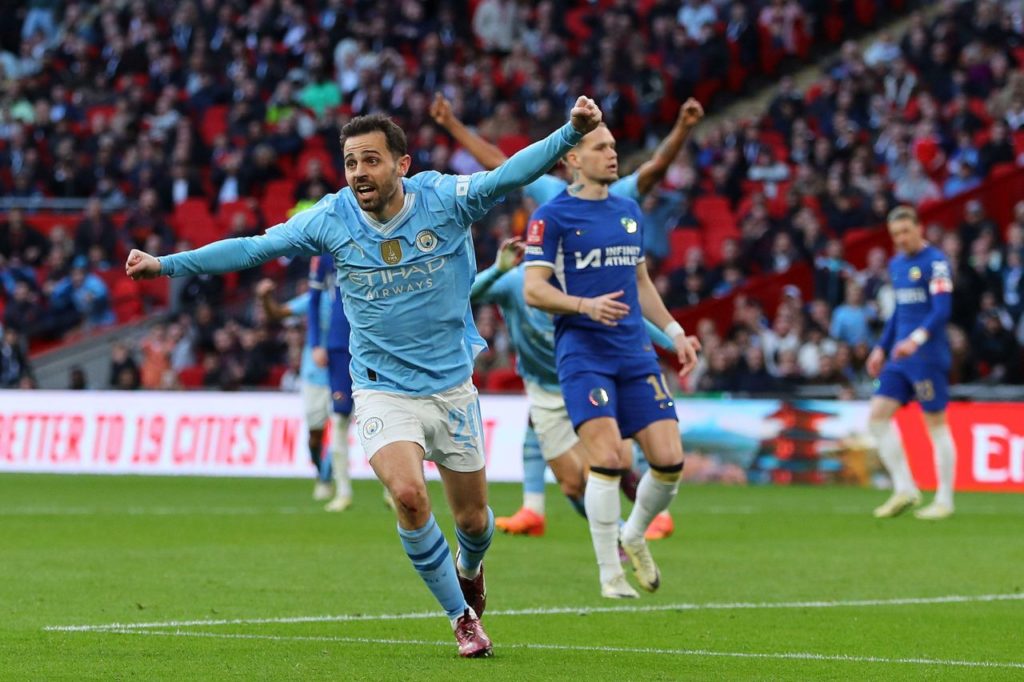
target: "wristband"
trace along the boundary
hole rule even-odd
[[[678,335],[685,335],[683,327],[675,320],[673,320],[664,327],[663,331],[669,338],[674,339]]]
[[[578,303],[577,307],[576,314],[582,314],[582,306],[584,299],[583,297],[578,297]]]
[[[918,328],[911,333],[909,337],[917,346],[922,346],[928,341],[929,337],[928,331],[922,328]]]

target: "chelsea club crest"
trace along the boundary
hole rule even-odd
[[[621,219],[621,223],[628,234],[634,234],[637,230],[637,222],[633,219],[628,217],[624,217]]]
[[[908,275],[911,281],[916,281],[920,279],[922,275],[921,269],[917,265],[910,268]]]

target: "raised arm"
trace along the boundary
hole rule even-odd
[[[136,249],[131,250],[126,263],[126,274],[133,279],[148,279],[160,276],[179,277],[195,274],[220,274],[250,268],[280,256],[314,255],[323,250],[321,243],[326,212],[325,203],[316,206],[291,218],[287,223],[270,228],[263,235],[222,240],[197,249],[165,256],[157,257]]]
[[[279,322],[293,315],[293,311],[286,305],[283,305],[274,299],[272,295],[276,287],[275,283],[269,279],[262,279],[256,286],[255,293],[268,320],[272,322]]]
[[[673,349],[676,353],[681,366],[679,373],[680,377],[686,376],[696,365],[697,359],[696,353],[700,350],[700,343],[697,337],[687,337],[682,327],[670,314],[648,273],[645,260],[637,264],[637,276],[638,298],[644,318],[655,326],[664,331],[665,335],[672,339]]]
[[[469,191],[477,201],[497,200],[508,193],[534,181],[548,170],[586,135],[601,123],[601,112],[592,99],[580,96],[572,110],[570,121],[541,141],[532,144],[515,154],[495,170],[482,172],[473,176],[475,180],[469,187]]]
[[[493,303],[502,297],[507,287],[499,288],[495,287],[501,277],[519,264],[523,258],[524,248],[522,241],[514,238],[505,240],[499,248],[494,264],[476,275],[470,293],[470,300],[472,304]]]
[[[485,170],[493,170],[505,162],[508,158],[498,147],[492,144],[466,126],[454,115],[450,102],[442,95],[438,93],[429,108],[429,112],[434,121],[443,128],[483,166]]]
[[[642,196],[646,195],[658,185],[664,177],[668,169],[681,150],[691,131],[704,116],[704,112],[700,103],[695,98],[688,98],[680,108],[676,121],[668,135],[657,148],[652,157],[637,170],[637,191]]]

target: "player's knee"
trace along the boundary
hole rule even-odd
[[[681,457],[678,463],[666,464],[650,464],[650,472],[652,477],[664,483],[677,484],[681,479],[684,463]]]
[[[429,499],[426,489],[422,484],[414,483],[401,483],[390,487],[392,496],[401,513],[411,517],[423,514],[429,511]]]
[[[471,536],[479,536],[486,533],[489,524],[486,506],[485,507],[460,510],[455,513],[455,521],[458,528],[464,533]]]
[[[319,452],[323,444],[323,430],[310,430],[309,432],[308,443],[309,449],[313,452]]]
[[[615,445],[599,446],[588,447],[588,457],[591,468],[608,469],[617,469],[624,468],[623,458],[620,449]]]

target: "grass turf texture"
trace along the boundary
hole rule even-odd
[[[664,575],[660,592],[627,602],[601,599],[587,528],[552,486],[548,490],[548,533],[542,538],[497,536],[487,559],[489,603],[485,624],[496,646],[493,660],[460,660],[445,617],[393,620],[308,621],[159,627],[120,633],[47,631],[46,626],[436,612],[436,604],[407,562],[376,483],[356,482],[356,506],[342,514],[326,514],[309,498],[312,484],[304,481],[0,475],[0,679],[295,679],[466,680],[885,679],[1022,679],[1024,667],[962,667],[948,662],[1024,663],[1024,497],[1005,495],[959,495],[957,517],[934,524],[907,517],[879,522],[869,514],[885,493],[847,488],[684,488],[675,505],[677,535],[651,545]],[[1011,595],[998,601],[773,608],[697,608],[501,616],[512,609],[639,607],[746,602],[869,601],[988,594]],[[499,514],[513,512],[521,501],[518,485],[492,485],[490,501]],[[450,539],[455,535],[439,487],[430,484],[438,519]],[[947,663],[899,662],[895,659],[931,659]],[[365,639],[415,641],[419,643],[373,643]],[[780,658],[793,653],[827,658]]]

